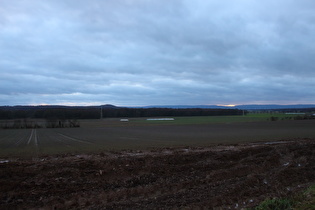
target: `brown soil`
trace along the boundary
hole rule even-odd
[[[267,198],[278,197],[288,197],[314,183],[315,179],[315,140],[309,139],[300,140],[253,144],[226,145],[198,148],[168,148],[143,151],[127,151],[96,154],[53,156],[48,156],[33,160],[0,160],[0,209],[7,209],[23,208],[28,209],[36,208],[49,209],[53,208],[62,209],[169,209],[186,208],[190,209],[215,208],[233,208],[252,207]]]

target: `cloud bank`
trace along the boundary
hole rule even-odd
[[[53,104],[83,105],[108,103],[126,106],[132,105],[215,104],[266,104],[271,103],[286,104],[315,103],[315,12],[315,2],[308,0],[295,1],[291,0],[263,1],[242,0],[236,1],[181,1],[121,0],[111,1],[93,0],[89,1],[77,0],[52,0],[44,1],[38,0],[22,1],[0,1],[0,105]]]

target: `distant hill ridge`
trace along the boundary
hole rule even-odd
[[[121,108],[110,104],[105,104],[107,105],[93,106],[75,106],[57,105],[25,105],[7,106],[0,106],[0,109],[3,110],[24,110],[41,109],[77,109],[83,109],[98,108],[102,107],[104,109],[116,109]]]
[[[1,111],[2,110],[21,110],[44,109],[80,109],[98,108],[102,107],[102,109],[109,109],[132,108],[160,108],[183,109],[195,108],[206,109],[231,109],[252,110],[261,110],[294,109],[302,109],[315,108],[315,104],[307,104],[285,105],[279,105],[275,104],[259,105],[255,104],[249,105],[224,106],[222,105],[164,105],[138,106],[137,107],[127,106],[125,107],[112,105],[110,104],[104,104],[106,105],[92,106],[76,106],[54,105],[28,105],[4,106],[0,106]]]
[[[177,108],[175,109],[182,108],[195,108],[214,109],[232,109],[251,110],[267,110],[286,109],[300,109],[315,108],[315,104],[306,104],[286,105],[281,105],[269,104],[267,105],[242,105],[230,106],[210,105],[164,105],[158,106],[160,105],[154,106],[144,106],[144,108]]]

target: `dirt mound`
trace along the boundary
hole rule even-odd
[[[217,207],[230,208],[253,207],[266,198],[289,196],[315,182],[315,140],[295,140],[297,141],[235,145],[223,145],[214,147],[198,148],[167,148],[148,151],[127,151],[109,153],[77,155],[49,156],[34,160],[0,160],[0,191],[1,209],[24,208],[49,208],[76,209],[80,208],[103,209],[115,209],[119,208],[138,209],[149,209],[160,208],[167,209],[189,207],[187,208]]]

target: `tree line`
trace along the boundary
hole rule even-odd
[[[61,119],[53,118],[44,120],[31,119],[26,118],[22,119],[4,120],[0,121],[0,128],[3,129],[22,129],[51,128],[75,128],[80,127],[80,124],[78,120],[74,119]]]
[[[119,109],[103,109],[102,114],[104,118],[129,117],[159,117],[168,116],[172,117],[181,116],[213,116],[234,115],[241,115],[243,114],[243,110],[233,109],[213,109],[191,108],[184,109],[166,108],[121,108]]]
[[[48,109],[46,110],[0,110],[0,119],[14,119],[35,118],[39,118],[48,119],[52,118],[65,119],[96,119],[100,117],[100,111],[91,109],[89,110],[81,109],[83,110],[77,109],[73,110],[69,109]]]
[[[179,116],[212,116],[235,115],[243,115],[245,111],[237,109],[214,109],[192,108],[179,109],[171,108],[126,108],[110,106],[101,106],[80,107],[60,106],[22,106],[20,107],[0,107],[0,119],[23,119],[27,118],[40,119],[91,119],[108,118],[131,117],[142,117]]]

